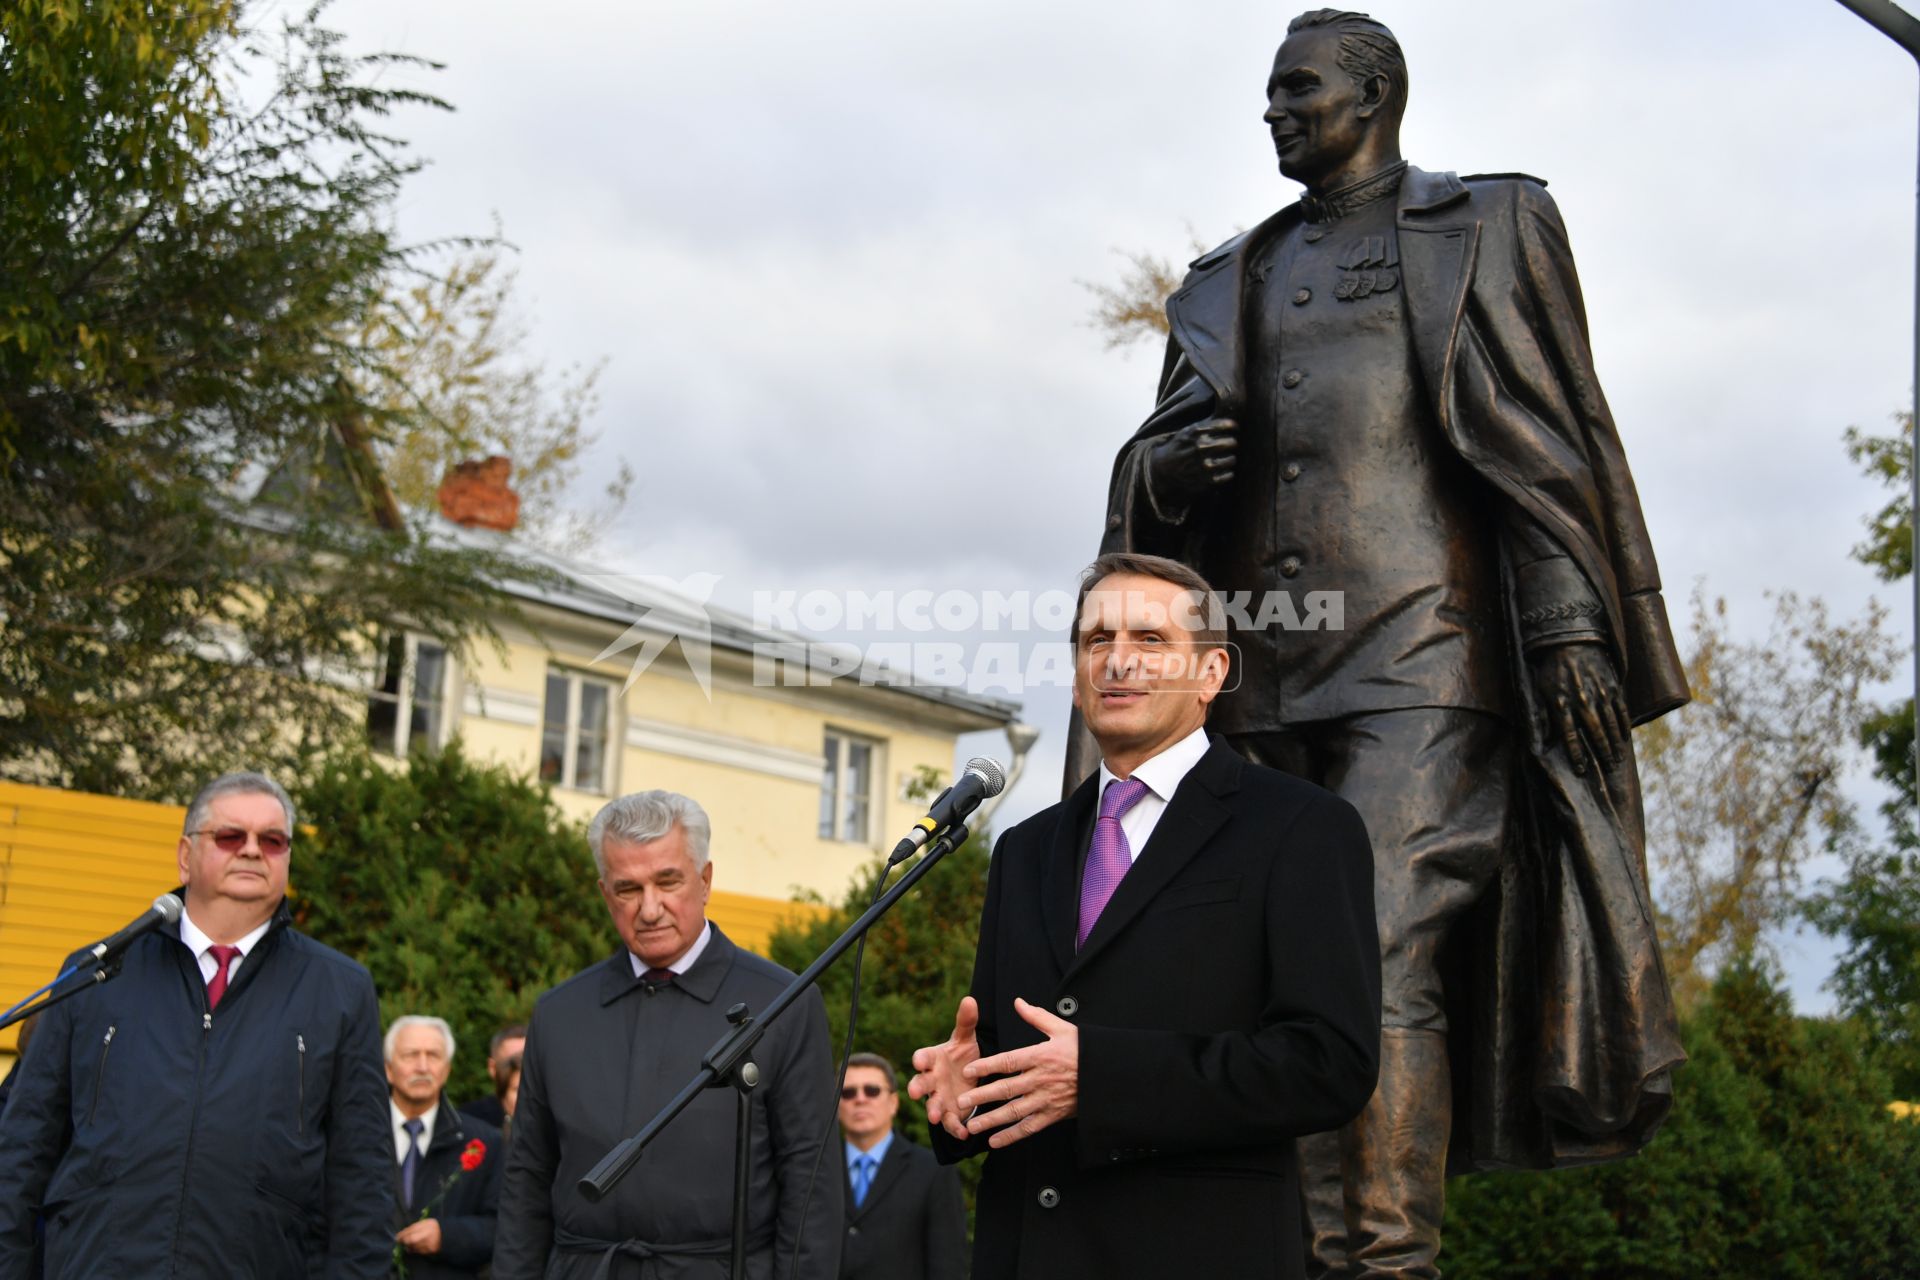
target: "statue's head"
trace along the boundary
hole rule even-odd
[[[1318,190],[1330,175],[1341,172],[1365,146],[1388,143],[1397,151],[1397,136],[1408,93],[1407,71],[1401,48],[1389,28],[1363,13],[1322,9],[1301,14],[1289,24],[1288,35],[1277,53],[1268,85],[1268,107],[1264,117],[1272,133],[1282,174]]]

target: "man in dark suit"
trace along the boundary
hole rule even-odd
[[[500,1130],[448,1106],[443,1095],[456,1045],[450,1026],[441,1018],[406,1014],[392,1022],[383,1041],[397,1163],[394,1167],[395,1239],[403,1254],[404,1274],[417,1280],[456,1280],[478,1276],[492,1258],[504,1147]]]
[[[645,1125],[694,1075],[705,1052],[730,1028],[725,1012],[738,1001],[760,1012],[792,981],[789,972],[732,944],[704,915],[714,870],[708,855],[711,827],[705,811],[687,796],[650,790],[611,801],[587,829],[601,892],[623,944],[612,956],[542,995],[530,1024],[509,1149],[493,1272],[494,1280],[702,1280],[724,1273],[730,1251],[737,1096],[732,1088],[706,1090],[648,1147],[645,1156],[607,1196],[589,1203],[577,1183],[610,1149]],[[839,1268],[842,1182],[821,1160],[823,1107],[832,1099],[834,1070],[824,1003],[817,988],[768,1029],[753,1053],[762,1078],[750,1096],[754,1135],[748,1191],[747,1275],[731,1280],[832,1280]]]
[[[846,1157],[847,1230],[840,1273],[842,1280],[962,1280],[966,1211],[957,1172],[941,1166],[931,1151],[917,1145],[892,1128],[899,1106],[896,1071],[886,1059],[870,1052],[850,1055],[838,1110]]]
[[[981,1278],[1231,1276],[1238,1280],[1301,1276],[1295,1137],[1336,1127],[1360,1111],[1375,1086],[1380,1024],[1380,962],[1368,836],[1354,808],[1323,789],[1243,760],[1202,728],[1228,670],[1217,597],[1192,569],[1154,556],[1104,555],[1086,573],[1076,620],[1074,701],[1102,750],[1102,768],[1067,799],[1008,831],[993,856],[971,988],[947,1042],[915,1051],[911,1095],[925,1099],[942,1160],[990,1149],[977,1199],[973,1274]]]

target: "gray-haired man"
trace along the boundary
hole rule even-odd
[[[708,1090],[659,1137],[614,1192],[596,1204],[579,1195],[576,1183],[611,1147],[643,1126],[694,1074],[705,1051],[728,1029],[725,1011],[737,1001],[762,1010],[793,975],[733,945],[704,915],[713,875],[709,820],[697,803],[673,792],[649,791],[615,799],[595,817],[588,830],[602,894],[623,946],[607,959],[542,995],[530,1025],[503,1194],[493,1273],[496,1279],[665,1280],[723,1273],[730,1245],[735,1105],[732,1090]],[[817,1157],[835,1081],[824,1005],[816,991],[770,1028],[754,1052],[763,1080],[752,1096],[754,1127],[748,1222],[748,1277],[832,1278],[838,1267],[843,1178]]]
[[[251,772],[224,775],[205,786],[190,804],[177,852],[184,907],[177,929],[148,932],[125,951],[120,976],[47,1011],[17,1072],[19,1080],[0,1120],[0,1280],[32,1275],[35,1214],[45,1218],[44,1273],[50,1280],[161,1276],[187,1280],[309,1280],[377,1280],[388,1272],[391,1162],[376,993],[365,968],[292,928],[284,898],[296,829],[293,802],[270,778]]]
[[[395,1239],[405,1257],[396,1256],[396,1274],[415,1280],[462,1280],[480,1275],[493,1253],[504,1146],[500,1129],[445,1105],[444,1093],[457,1043],[450,1025],[440,1017],[409,1014],[394,1019],[383,1041],[394,1144]]]

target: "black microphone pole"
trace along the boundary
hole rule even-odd
[[[103,983],[119,974],[122,960],[117,955],[107,961],[83,967],[77,967],[61,975],[48,987],[46,996],[30,1006],[17,1008],[0,1019],[0,1030],[12,1026],[99,983]]]
[[[761,1072],[749,1055],[768,1027],[817,981],[823,973],[948,853],[963,844],[969,833],[964,823],[954,823],[930,843],[914,865],[755,1017],[743,1002],[733,1005],[725,1014],[733,1027],[708,1050],[694,1076],[639,1132],[616,1145],[577,1184],[578,1191],[589,1202],[599,1202],[638,1162],[647,1146],[706,1089],[730,1085],[738,1091],[731,1276],[745,1277],[747,1190],[750,1173],[751,1139],[750,1093],[761,1082]]]
[[[0,1029],[4,1029],[95,985],[105,982],[120,972],[122,955],[137,939],[162,926],[174,924],[182,915],[183,903],[178,895],[170,893],[161,895],[147,912],[119,931],[84,949],[82,961],[34,994],[48,993],[39,1003],[24,1007],[17,1006],[0,1017]]]

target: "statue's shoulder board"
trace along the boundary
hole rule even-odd
[[[1485,181],[1524,181],[1533,183],[1545,188],[1548,184],[1547,180],[1530,174],[1519,172],[1493,173],[1462,175],[1462,181],[1468,182]]]

